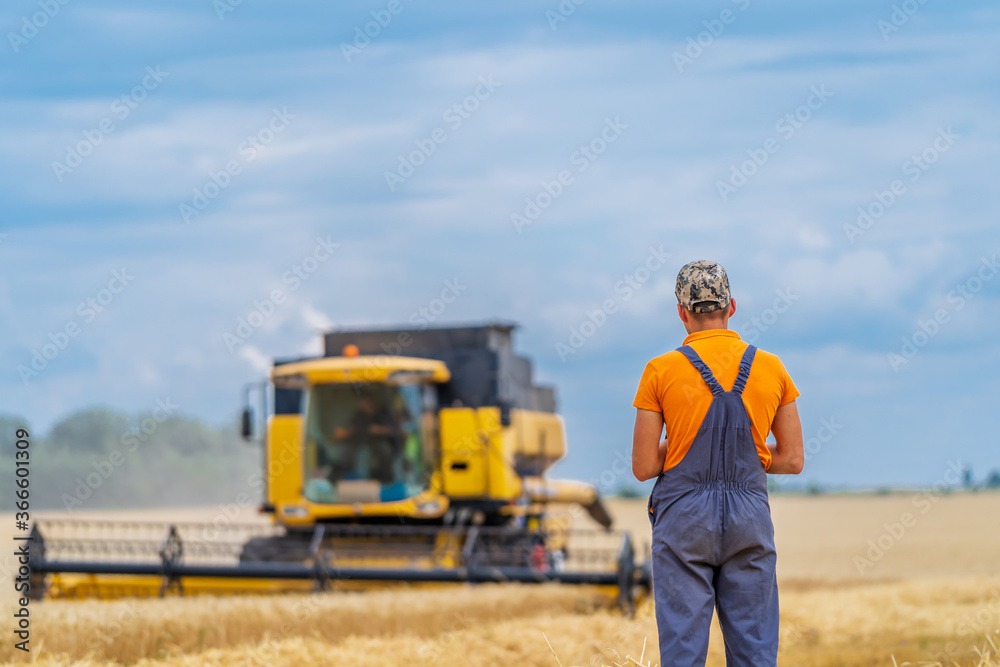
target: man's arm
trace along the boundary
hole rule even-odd
[[[771,451],[772,457],[770,466],[767,471],[770,474],[800,474],[804,465],[803,438],[801,424],[796,402],[794,401],[778,407],[770,429],[775,436],[776,444],[767,446]]]
[[[641,482],[658,476],[662,471],[667,451],[667,440],[660,440],[664,425],[662,413],[637,408],[633,435],[632,456],[632,465],[633,475]]]

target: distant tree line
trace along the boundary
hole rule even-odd
[[[235,427],[216,428],[186,417],[160,412],[131,416],[105,409],[92,409],[73,414],[56,423],[48,433],[39,433],[18,416],[0,414],[0,511],[14,510],[14,456],[17,429],[24,428],[30,432],[30,474],[31,507],[36,510],[59,510],[82,511],[106,508],[137,508],[204,505],[229,502],[242,493],[259,500],[262,454],[259,445],[250,446],[241,439]]]
[[[812,481],[806,483],[768,475],[767,487],[770,494],[787,493],[806,493],[812,495],[820,495],[831,492],[848,490],[849,487],[829,488]],[[972,492],[983,490],[1000,490],[1000,470],[994,469],[977,482],[970,468],[964,468],[962,476],[961,484],[945,488],[942,493],[950,493],[959,489]],[[879,486],[868,490],[880,495],[889,495],[906,489],[898,487]],[[854,491],[863,490],[855,488]],[[919,488],[918,484],[913,488]]]
[[[17,429],[24,428],[31,433],[31,505],[33,509],[81,511],[110,508],[138,508],[207,505],[232,502],[242,494],[260,500],[262,454],[259,445],[249,445],[240,438],[236,426],[215,427],[187,417],[155,412],[131,416],[106,409],[90,409],[73,414],[56,423],[46,435],[35,431],[22,417],[0,414],[0,511],[14,511],[14,456]],[[993,469],[977,484],[967,469],[961,485],[967,489],[1000,489],[1000,470]],[[771,477],[767,484],[770,493],[791,492],[818,494],[828,490],[816,484],[779,484]],[[646,497],[647,492],[629,484],[622,484],[615,495],[625,498]]]

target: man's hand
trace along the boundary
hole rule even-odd
[[[633,435],[632,458],[632,468],[633,474],[637,480],[644,481],[658,476],[662,471],[667,451],[667,441],[660,439],[664,425],[662,413],[637,408]]]
[[[775,437],[776,445],[767,445],[771,451],[772,457],[770,467],[766,470],[770,474],[801,474],[804,464],[804,454],[802,428],[796,402],[793,401],[779,407],[776,412],[771,426],[771,430]]]

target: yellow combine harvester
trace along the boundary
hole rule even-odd
[[[34,594],[63,597],[268,592],[303,589],[367,587],[392,582],[561,582],[615,587],[622,606],[631,607],[637,587],[648,586],[648,567],[637,567],[629,534],[611,532],[611,519],[591,484],[546,479],[545,472],[566,453],[565,435],[552,388],[534,385],[530,361],[513,353],[510,323],[466,327],[338,331],[325,335],[325,357],[276,362],[262,395],[266,415],[268,395],[274,396],[263,443],[265,491],[261,510],[272,514],[273,527],[231,523],[227,520],[206,524],[45,521],[36,524],[32,565]],[[550,505],[581,507],[602,529],[574,530],[548,513]],[[244,438],[252,439],[254,422],[248,393],[242,421]]]

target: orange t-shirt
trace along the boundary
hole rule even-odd
[[[666,428],[668,448],[663,470],[670,469],[684,459],[709,409],[713,396],[701,375],[681,352],[674,350],[653,359],[646,365],[633,403],[634,407],[662,413]],[[754,440],[764,468],[769,468],[772,457],[765,443],[777,408],[796,399],[800,394],[777,355],[758,349],[742,397],[751,421]],[[685,338],[683,344],[689,345],[708,366],[724,390],[731,390],[736,379],[740,359],[748,346],[734,330],[715,329],[693,333]]]

